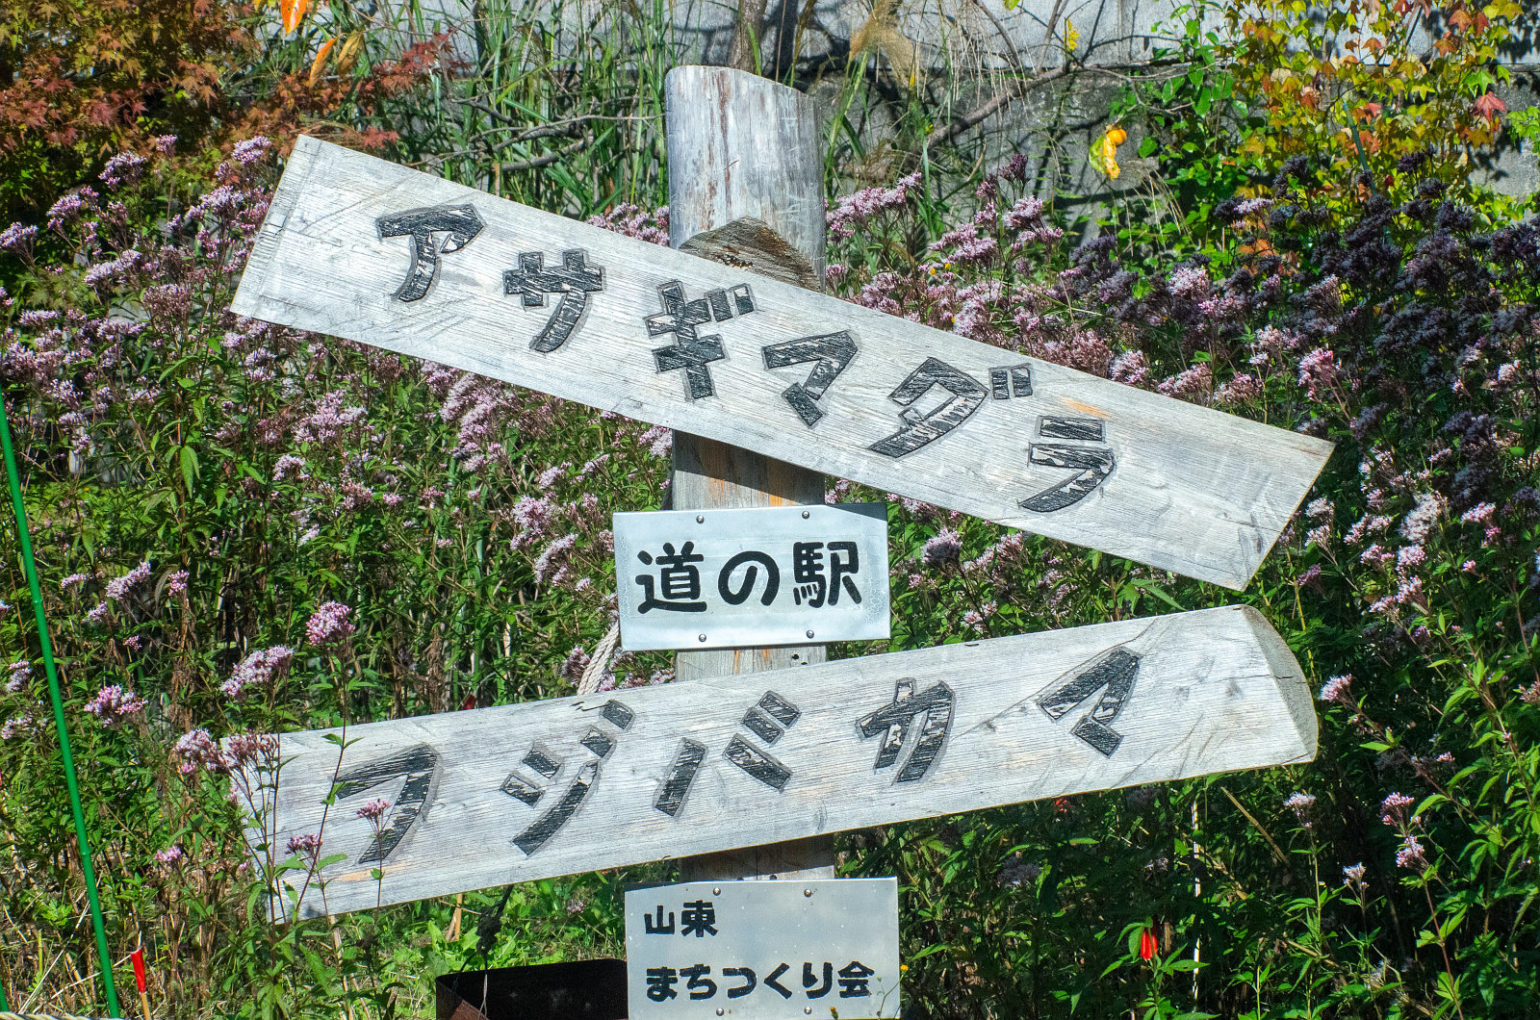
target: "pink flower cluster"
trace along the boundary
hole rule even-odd
[[[386,813],[391,804],[384,799],[372,799],[357,810],[356,817],[377,823]]]
[[[1319,695],[1320,700],[1330,703],[1337,703],[1350,708],[1356,707],[1352,700],[1349,688],[1352,680],[1351,674],[1330,677],[1320,690]]]
[[[1395,827],[1404,826],[1407,821],[1408,809],[1415,803],[1414,798],[1396,792],[1392,792],[1384,798],[1381,805],[1382,823],[1388,826]]]

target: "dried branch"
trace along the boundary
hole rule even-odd
[[[505,173],[517,172],[536,168],[550,164],[571,154],[587,144],[587,138],[581,138],[553,152],[521,162],[501,164],[500,170]]]
[[[1136,79],[1126,72],[1107,67],[1066,64],[1058,68],[1031,78],[1010,80],[1002,90],[976,108],[931,131],[925,138],[925,145],[929,147],[952,140],[980,123],[1003,108],[1014,99],[1019,98],[1040,87],[1070,76],[1082,74],[1097,74],[1129,82]]]

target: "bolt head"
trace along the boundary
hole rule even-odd
[[[815,632],[811,629],[806,631],[806,637],[810,639],[814,637]]]
[[[707,639],[707,634],[702,633],[698,635],[698,641],[704,643]]]
[[[802,519],[810,519],[810,511],[805,510],[801,512]]]
[[[704,515],[697,515],[696,519],[697,523],[704,523]]]

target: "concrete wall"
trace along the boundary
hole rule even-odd
[[[811,0],[768,0],[761,49],[764,72],[785,79],[793,67],[825,111],[832,111],[847,60],[858,50],[892,73],[887,79],[901,92],[906,82],[937,100],[944,80],[955,111],[974,110],[998,91],[999,73],[1010,69],[1051,70],[1064,64],[1063,39],[1070,24],[1078,35],[1075,60],[1090,68],[1116,69],[1146,63],[1180,30],[1181,5],[1171,0],[1023,0],[1011,11],[1002,0],[901,0],[891,18],[880,15],[892,0]],[[1033,90],[1029,95],[1011,102],[961,139],[970,156],[993,166],[1019,151],[1027,155],[1040,175],[1042,190],[1072,201],[1103,202],[1120,192],[1150,188],[1154,160],[1139,160],[1136,136],[1120,152],[1121,177],[1113,182],[1089,166],[1088,147],[1106,130],[1108,105],[1122,87],[1119,78],[1090,70]],[[676,63],[725,63],[735,30],[736,0],[660,0],[671,10]],[[1495,90],[1511,110],[1540,103],[1540,3],[1526,3],[1526,19],[1505,54],[1515,80]],[[507,0],[545,10],[570,25],[594,23],[626,30],[630,0]],[[1507,151],[1476,173],[1502,192],[1525,196],[1540,187],[1540,170],[1534,150]],[[880,152],[892,119],[881,109],[866,111],[861,128],[868,149]],[[465,0],[429,0],[450,24],[463,24],[471,11]],[[1417,26],[1417,46],[1428,49],[1444,26],[1437,21]],[[647,8],[656,0],[633,0]]]

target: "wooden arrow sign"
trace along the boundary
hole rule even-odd
[[[1243,587],[1301,500],[1330,452],[1328,443],[1108,381],[514,203],[311,138],[298,140],[232,305],[238,313],[398,351],[708,437],[875,487],[1235,588]]]
[[[1316,724],[1309,690],[1289,649],[1254,609],[1232,607],[974,642],[714,680],[712,684],[676,684],[280,736],[278,779],[249,776],[262,829],[250,838],[284,858],[291,838],[320,835],[319,859],[343,855],[315,877],[302,866],[282,876],[291,891],[274,898],[276,917],[309,914],[347,911],[501,884],[748,846],[1068,794],[1309,760],[1316,751]],[[391,805],[377,823],[360,816],[357,809],[376,797]]]

